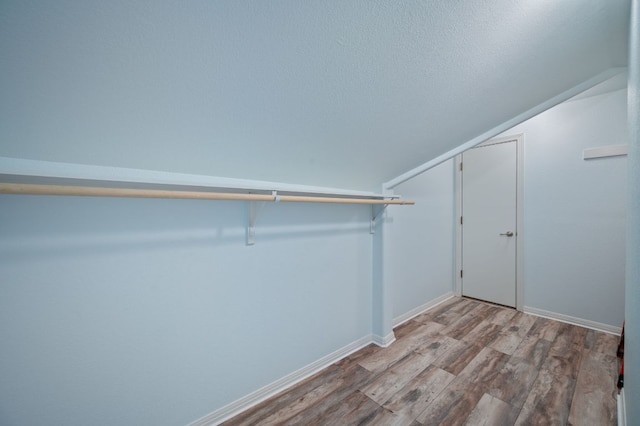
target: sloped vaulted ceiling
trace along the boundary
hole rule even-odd
[[[0,156],[88,164],[127,167],[368,190],[459,145],[497,125],[611,67],[626,66],[629,0],[478,0],[388,1],[384,0],[288,1],[54,1],[11,0],[0,2]]]

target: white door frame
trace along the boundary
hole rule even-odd
[[[516,309],[522,312],[524,304],[524,225],[523,221],[524,217],[524,134],[518,134],[510,136],[495,138],[482,143],[486,145],[516,141],[517,153],[517,179],[516,222],[516,233],[517,237],[516,246]],[[462,294],[462,279],[461,275],[462,265],[462,227],[460,221],[462,213],[462,182],[460,169],[460,165],[462,161],[462,155],[460,154],[455,157],[455,221],[456,225],[455,230],[455,269],[454,273],[455,287],[455,294],[460,297]]]

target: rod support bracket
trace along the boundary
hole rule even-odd
[[[250,246],[255,244],[255,226],[257,215],[257,209],[256,202],[252,201],[248,201],[248,221],[246,237],[246,245]]]
[[[372,204],[371,207],[370,233],[373,234],[375,233],[375,229],[377,220],[382,214],[385,210],[388,205],[386,204]]]
[[[255,245],[256,222],[260,211],[264,206],[267,203],[263,201],[248,201],[248,221],[246,235],[246,245],[249,246]]]

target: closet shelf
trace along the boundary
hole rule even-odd
[[[222,177],[152,170],[55,162],[4,157],[0,157],[0,183],[52,185],[135,189],[174,190],[201,192],[242,193],[259,193],[268,195],[277,190],[278,194],[297,195],[316,195],[326,197],[346,197],[380,199],[399,199],[390,192],[386,194],[357,190],[244,179]]]
[[[240,193],[226,192],[192,191],[151,189],[119,188],[61,185],[24,184],[17,183],[0,183],[0,194],[27,195],[46,195],[69,196],[104,197],[149,198],[178,199],[223,200],[246,201],[277,202],[331,203],[336,204],[401,205],[412,205],[416,202],[396,199],[380,198],[366,198],[349,196],[337,197],[290,195],[280,195],[276,190],[269,194]]]
[[[255,231],[257,212],[256,203],[263,202],[352,204],[369,205],[371,209],[370,232],[375,233],[376,222],[388,205],[414,205],[413,201],[402,200],[391,192],[384,194],[351,190],[238,179],[124,168],[62,163],[0,157],[0,194],[23,195],[145,198],[247,201],[249,210],[247,229],[247,245],[255,245]]]

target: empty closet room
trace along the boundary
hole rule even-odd
[[[630,425],[640,423],[638,376],[640,283],[638,269],[639,9],[638,0],[538,2],[526,1],[198,1],[6,1],[0,4],[0,425],[175,425],[332,423],[357,424],[434,424],[460,421],[444,415],[457,384],[490,360],[497,371],[490,388],[466,392],[464,420],[472,425],[497,415],[515,424],[543,407],[572,423],[583,399],[530,393],[558,361],[578,356],[571,384],[587,381],[579,375],[604,359],[603,375],[617,380],[619,335],[625,322],[624,387],[607,391],[607,420]],[[484,259],[474,266],[464,241],[471,241],[471,188],[488,188],[483,180],[501,167],[498,161],[464,169],[475,153],[488,153],[491,146],[509,147],[515,178],[493,179],[514,190],[511,222],[479,226],[492,236],[476,244],[476,251],[501,258],[510,249],[506,287],[493,287],[493,275],[483,275],[479,292],[473,290],[474,271],[499,272]],[[527,394],[508,393],[497,377],[528,349],[541,373],[530,371]],[[422,376],[442,392],[409,405],[396,404],[401,388]],[[484,217],[496,218],[499,203],[476,197]]]

